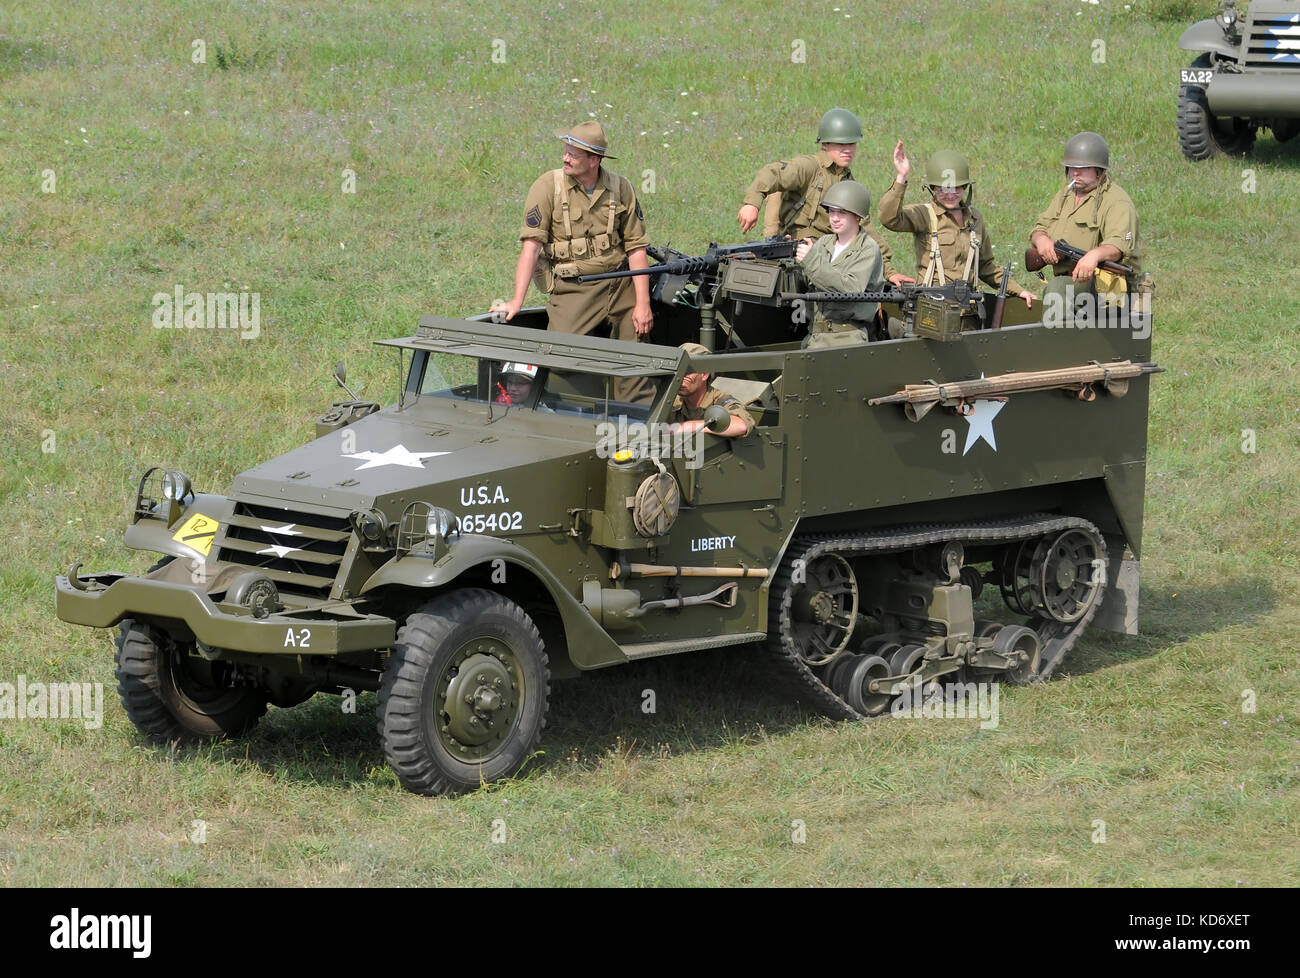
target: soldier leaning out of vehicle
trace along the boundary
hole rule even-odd
[[[684,375],[669,420],[674,425],[679,425],[682,432],[693,432],[705,426],[704,414],[707,408],[715,404],[723,406],[732,417],[728,428],[714,433],[721,437],[735,438],[747,436],[754,428],[753,420],[737,398],[712,386],[710,373],[705,372],[695,372]],[[690,342],[680,345],[681,349],[692,355],[709,355],[710,351],[701,344]]]
[[[869,214],[870,197],[866,187],[847,179],[836,184],[828,190],[821,205],[827,215],[832,232],[815,240],[803,239],[795,250],[806,280],[817,291],[848,292],[878,291],[885,285],[882,254],[874,239],[863,231],[861,222]],[[818,302],[815,307],[811,331],[804,341],[805,349],[863,343],[868,340],[867,328],[877,314],[880,304],[872,302]]]
[[[1064,302],[1067,294],[1095,294],[1111,305],[1121,304],[1129,286],[1123,276],[1097,266],[1103,261],[1119,262],[1139,272],[1138,218],[1132,200],[1109,176],[1109,148],[1103,137],[1093,132],[1080,132],[1066,143],[1062,161],[1066,182],[1039,217],[1029,239],[1032,247],[1045,262],[1053,265],[1055,274],[1043,296],[1045,321],[1050,315],[1073,314],[1072,304]],[[1059,240],[1086,252],[1073,267],[1056,253],[1055,242]]]
[[[833,108],[823,115],[816,134],[821,151],[771,163],[759,170],[747,191],[737,216],[742,232],[749,232],[757,222],[760,205],[774,195],[781,195],[779,222],[773,227],[765,227],[765,232],[797,238],[824,236],[832,231],[822,204],[830,190],[840,182],[854,179],[850,167],[863,136],[862,124],[855,114],[843,108]],[[885,276],[892,284],[912,283],[913,279],[895,270],[891,264],[892,252],[881,234],[870,224],[870,215],[864,214],[862,224],[866,234],[874,240],[881,252]]]
[[[974,182],[970,178],[968,161],[961,153],[943,149],[929,156],[924,175],[926,188],[932,198],[929,203],[902,205],[911,165],[900,139],[891,157],[897,177],[881,199],[879,218],[884,228],[913,234],[916,261],[923,286],[944,285],[964,279],[974,288],[979,280],[998,290],[1001,286],[1001,270],[994,261],[993,249],[984,217],[972,204]],[[1032,307],[1035,296],[1012,280],[1008,282],[1007,294],[1017,295]]]

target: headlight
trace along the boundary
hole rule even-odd
[[[423,501],[412,502],[404,511],[399,524],[396,542],[397,555],[401,557],[415,550],[421,555],[437,558],[446,552],[446,545],[458,532],[457,517],[450,511]]]
[[[368,511],[357,511],[352,513],[350,518],[355,531],[361,539],[362,546],[367,549],[388,549],[390,545],[388,537],[388,522],[383,512],[377,509],[372,509]]]
[[[188,476],[180,472],[168,469],[162,476],[162,491],[165,498],[175,502],[182,502],[191,492],[191,482]]]

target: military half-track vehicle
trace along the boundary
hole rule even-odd
[[[117,629],[119,694],[134,725],[155,743],[244,734],[271,704],[289,707],[318,692],[377,691],[380,740],[403,786],[426,795],[461,790],[514,774],[539,743],[554,679],[653,657],[745,645],[822,713],[846,720],[883,713],[904,691],[959,681],[1037,682],[1053,674],[1088,624],[1136,632],[1149,388],[1150,294],[1132,293],[1122,320],[1063,330],[1042,324],[1018,300],[999,327],[969,303],[993,305],[993,295],[952,299],[940,290],[895,297],[904,335],[846,347],[802,349],[808,327],[796,263],[728,250],[697,266],[669,261],[655,281],[655,342],[637,344],[546,331],[545,309],[523,310],[512,324],[424,316],[411,337],[381,341],[401,359],[403,383],[391,406],[342,400],[318,420],[315,440],[239,475],[226,495],[196,492],[183,472],[153,467],[139,481],[125,544],[163,557],[146,576],[70,571],[55,580],[59,618]],[[756,425],[746,438],[688,435],[666,424],[685,374],[704,372],[742,403]],[[631,379],[649,389],[635,402],[615,398]],[[679,349],[685,340],[704,342],[708,356]]]
[[[1218,16],[1198,22],[1185,31],[1178,42],[1181,49],[1202,52],[1188,68],[1180,69],[1177,123],[1181,151],[1191,160],[1205,160],[1219,153],[1243,154],[1253,146],[1259,128],[1269,128],[1280,142],[1290,140],[1300,132],[1300,4],[1292,0],[1252,0],[1244,12],[1238,11],[1236,2],[1224,2]]]

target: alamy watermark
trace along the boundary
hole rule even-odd
[[[979,718],[981,729],[996,729],[999,724],[999,684],[987,682],[924,684],[918,674],[889,706],[892,716],[914,719],[956,719]]]
[[[172,293],[158,292],[151,297],[153,308],[152,321],[154,328],[219,329],[238,329],[241,339],[252,340],[260,336],[260,292],[187,292],[181,284],[176,284]]]
[[[19,674],[16,683],[0,682],[0,720],[55,719],[81,719],[87,730],[99,729],[103,722],[103,683],[29,682],[25,674]]]
[[[1098,328],[1132,329],[1134,339],[1143,340],[1151,335],[1150,306],[1150,294],[1136,293],[1130,296],[1131,307],[1108,303],[1090,291],[1075,292],[1073,285],[1067,285],[1063,294],[1049,291],[1043,298],[1043,325],[1047,328],[1081,329]]]
[[[702,466],[705,429],[700,427],[685,431],[681,424],[629,422],[626,416],[620,416],[616,423],[611,421],[601,422],[596,427],[596,453],[599,458],[610,458],[621,452],[632,452],[636,457],[683,458],[688,469],[697,469]]]

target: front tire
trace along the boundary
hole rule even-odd
[[[530,757],[544,728],[550,690],[548,660],[540,635],[531,619],[515,602],[485,589],[463,589],[437,596],[407,618],[399,633],[381,682],[377,712],[379,733],[388,762],[405,788],[419,794],[436,795],[465,792],[516,773]]]
[[[237,737],[251,730],[267,709],[265,692],[250,687],[229,685],[229,666],[190,655],[190,647],[174,642],[158,629],[127,618],[120,625],[115,662],[119,696],[129,719],[146,738],[155,744],[188,743]]]
[[[1244,119],[1238,118],[1216,119],[1209,110],[1204,89],[1198,86],[1185,85],[1180,88],[1177,116],[1177,126],[1181,150],[1188,159],[1195,161],[1206,160],[1219,153],[1241,155],[1249,151],[1256,138],[1257,128]],[[1193,61],[1191,68],[1211,68],[1211,59],[1207,52]]]

